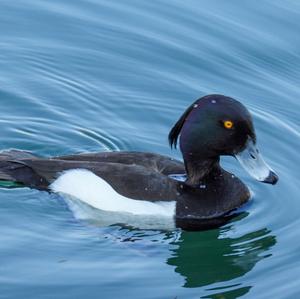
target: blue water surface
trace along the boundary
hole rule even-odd
[[[211,0],[164,1],[128,0],[124,1],[86,0],[20,0],[16,1],[0,0],[0,149],[17,148],[31,151],[38,155],[47,156],[93,151],[130,150],[155,152],[181,159],[179,151],[171,151],[167,143],[167,135],[170,128],[189,104],[200,96],[211,93],[220,93],[239,99],[250,109],[253,115],[261,151],[267,161],[281,177],[277,186],[269,186],[253,181],[232,158],[223,160],[224,167],[239,176],[253,190],[253,200],[241,217],[219,229],[201,232],[147,230],[117,225],[105,227],[84,219],[84,211],[73,211],[65,200],[57,195],[26,188],[14,189],[0,189],[0,298],[62,298],[136,298],[140,299],[247,298],[264,298],[294,299],[300,297],[300,203],[299,199],[300,91],[300,2],[296,0],[231,1]]]

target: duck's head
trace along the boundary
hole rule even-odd
[[[212,168],[219,162],[219,156],[224,155],[235,156],[248,173],[257,180],[267,183],[274,184],[278,181],[278,177],[264,161],[256,146],[256,136],[251,116],[248,110],[238,101],[222,95],[209,95],[199,99],[188,108],[171,130],[169,134],[169,139],[170,145],[176,147],[178,138],[180,134],[180,148],[182,152],[190,183],[196,184],[209,173]]]

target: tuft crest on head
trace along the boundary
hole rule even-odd
[[[180,134],[181,130],[186,119],[195,106],[196,105],[198,104],[199,99],[194,102],[194,103],[190,105],[179,119],[172,128],[170,132],[169,133],[168,138],[170,146],[175,148],[176,150],[178,138]]]

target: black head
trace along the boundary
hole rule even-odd
[[[247,109],[239,102],[231,98],[220,95],[209,95],[195,101],[186,111],[172,129],[169,135],[169,139],[170,145],[176,147],[177,141],[180,133],[180,148],[184,155],[198,155],[212,157],[222,155],[232,155],[241,150],[244,146],[249,136],[255,140],[256,139],[251,116]]]
[[[239,102],[232,98],[221,95],[209,95],[201,98],[194,102],[185,112],[173,127],[169,134],[169,139],[170,145],[176,147],[178,139],[180,135],[180,147],[188,172],[192,170],[198,172],[200,167],[204,169],[211,166],[214,161],[219,159],[219,155],[237,155],[243,152],[247,148],[249,152],[249,156],[252,160],[256,159],[255,155],[258,155],[258,151],[254,149],[255,153],[250,152],[248,148],[249,143],[251,140],[251,151],[253,151],[253,147],[256,143],[256,137],[251,115],[247,109]],[[264,181],[265,177],[262,179],[252,174],[258,179]],[[241,164],[246,168],[245,163]],[[204,172],[199,176],[204,176]],[[261,176],[263,171],[260,171]]]

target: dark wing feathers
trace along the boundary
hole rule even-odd
[[[22,164],[26,165],[28,168],[33,169],[35,173],[44,179],[50,184],[64,171],[72,169],[84,169],[89,170],[109,183],[118,193],[130,198],[143,200],[156,201],[167,201],[176,199],[176,182],[158,172],[152,170],[139,165],[133,165],[105,162],[72,161],[52,159],[34,159],[32,160],[23,160]]]
[[[153,201],[162,200],[173,200],[176,198],[177,182],[169,178],[168,174],[185,172],[183,163],[164,156],[148,153],[110,152],[112,153],[97,153],[73,155],[63,157],[49,158],[38,158],[28,154],[12,153],[0,154],[0,180],[4,180],[14,182],[21,183],[26,186],[43,190],[48,190],[49,186],[62,172],[73,169],[84,169],[89,170],[103,179],[107,182],[119,193],[129,198]]]

